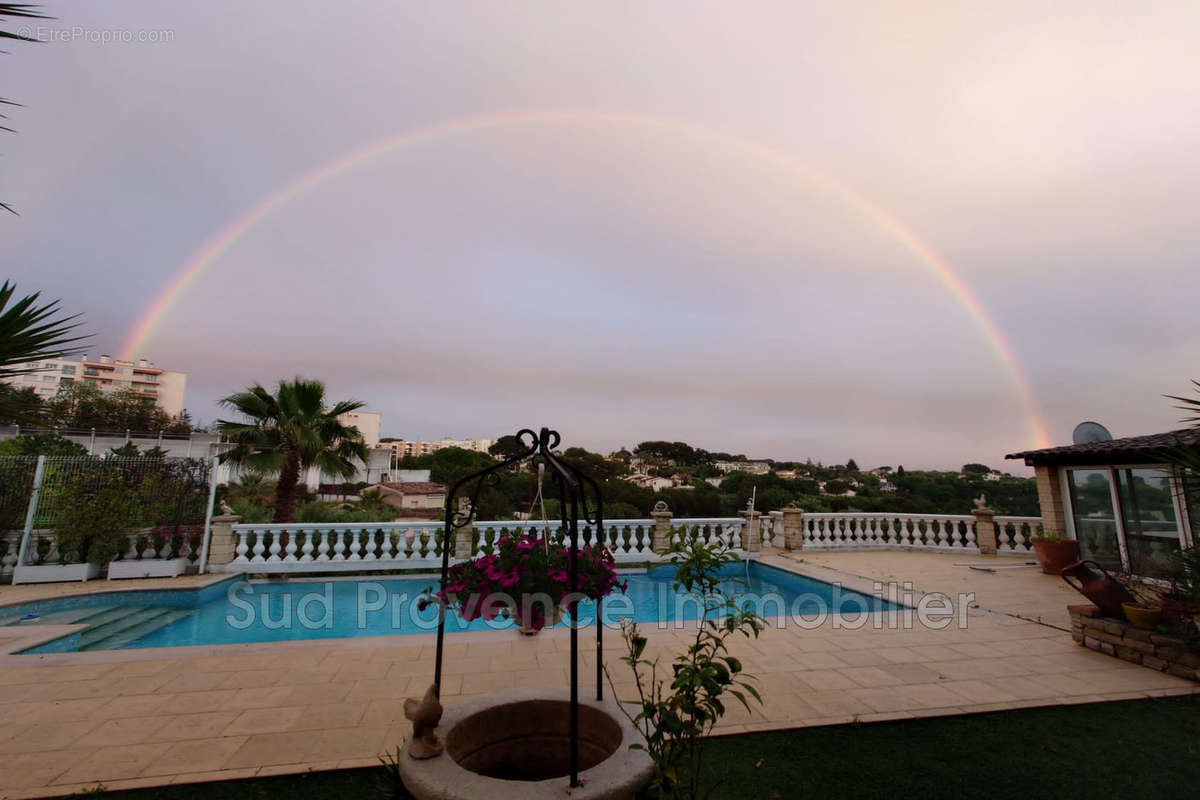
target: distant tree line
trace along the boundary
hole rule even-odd
[[[61,384],[55,397],[44,399],[30,388],[0,383],[0,409],[17,406],[23,410],[19,416],[0,414],[0,424],[22,424],[48,428],[121,432],[128,430],[153,433],[186,434],[198,430],[186,409],[176,416],[168,414],[149,398],[137,396],[132,390],[125,389],[112,392],[103,392],[94,386],[76,382]]]
[[[711,453],[679,443],[649,442],[639,446],[632,452],[677,460],[674,470],[693,478],[686,486],[654,491],[622,479],[629,471],[621,457],[609,457],[580,448],[567,448],[561,455],[601,482],[607,518],[645,517],[656,502],[663,499],[677,516],[732,516],[745,509],[753,492],[757,511],[778,510],[792,503],[806,510],[828,512],[969,513],[975,497],[986,493],[988,505],[1003,515],[1038,516],[1037,486],[1032,478],[1004,477],[997,481],[983,481],[984,472],[964,470],[962,479],[958,472],[886,470],[894,491],[887,491],[880,477],[841,466],[800,465],[800,470],[809,469],[811,476],[784,478],[773,471],[761,476],[736,471],[723,476],[716,487],[704,479],[698,458],[737,461],[745,457]],[[447,447],[430,454],[403,458],[398,466],[405,469],[429,469],[433,481],[452,486],[457,480],[520,452],[515,443],[500,439],[488,454]],[[532,507],[537,488],[537,474],[511,470],[501,473],[499,482],[481,492],[478,513],[482,519],[510,518],[515,512],[539,511]],[[547,479],[542,490],[545,497],[557,500],[555,486]],[[853,487],[855,496],[837,494]],[[820,492],[821,481],[825,482],[825,495]]]

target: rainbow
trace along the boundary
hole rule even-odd
[[[363,162],[404,147],[457,134],[516,126],[564,123],[635,127],[688,136],[771,164],[823,187],[888,232],[940,281],[967,312],[1013,381],[1024,408],[1032,447],[1051,446],[1045,424],[1040,415],[1031,386],[1008,340],[974,293],[939,254],[893,214],[830,175],[790,155],[751,140],[669,118],[614,111],[545,110],[495,114],[450,121],[412,130],[366,145],[325,164],[268,195],[214,236],[174,274],[137,320],[120,347],[121,358],[131,359],[137,355],[190,284],[264,217],[327,180]]]

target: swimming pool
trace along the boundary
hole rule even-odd
[[[248,581],[238,576],[198,590],[133,591],[48,600],[0,609],[0,626],[35,624],[85,624],[89,627],[22,652],[40,653],[305,640],[427,633],[436,631],[436,607],[422,608],[418,600],[438,579],[408,576],[391,578],[313,579],[278,581]],[[721,592],[739,595],[765,618],[811,620],[827,614],[861,614],[899,609],[896,604],[755,562],[727,565]],[[672,589],[673,567],[666,566],[621,576],[628,582],[627,592],[610,595],[602,605],[601,622],[615,628],[624,617],[649,626],[677,627],[700,616],[698,599]],[[504,618],[466,622],[451,611],[447,616],[448,633],[510,628],[514,623]],[[583,605],[579,611],[580,625],[596,624],[595,603]]]

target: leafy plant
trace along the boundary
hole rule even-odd
[[[61,563],[68,563],[72,557],[77,562],[87,561],[99,565],[107,564],[123,553],[127,547],[126,530],[130,524],[130,505],[127,490],[109,474],[99,473],[99,482],[80,481],[69,487],[62,495],[63,504],[55,528],[55,536]]]
[[[1061,532],[1051,529],[1044,529],[1037,533],[1033,534],[1032,538],[1034,541],[1055,542],[1060,542],[1068,540]]]
[[[676,571],[674,586],[698,597],[705,614],[697,623],[697,633],[685,652],[673,659],[665,680],[660,677],[659,659],[650,660],[644,656],[648,640],[634,621],[622,620],[622,632],[627,654],[621,658],[633,671],[638,697],[634,714],[621,705],[621,709],[645,738],[645,748],[655,764],[657,784],[661,796],[677,798],[698,798],[701,742],[725,713],[725,694],[730,695],[750,711],[750,700],[761,704],[763,700],[739,660],[728,652],[728,641],[736,635],[757,638],[766,622],[734,597],[725,597],[718,591],[724,566],[739,559],[725,546],[711,546],[696,538],[674,542],[668,556]],[[615,695],[613,676],[606,665],[605,670]]]
[[[1180,550],[1172,554],[1168,577],[1170,581],[1172,594],[1190,597],[1191,601],[1200,607],[1200,546],[1191,546]]]

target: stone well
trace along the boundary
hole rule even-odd
[[[570,798],[574,800],[632,800],[653,778],[654,766],[644,750],[629,750],[630,745],[644,740],[612,700],[599,702],[582,690],[579,702],[579,775],[582,785],[567,792],[569,784],[569,689],[518,689],[470,697],[447,708],[436,731],[445,744],[445,751],[437,757],[418,761],[403,753],[399,765],[404,784],[417,800],[542,800]]]

